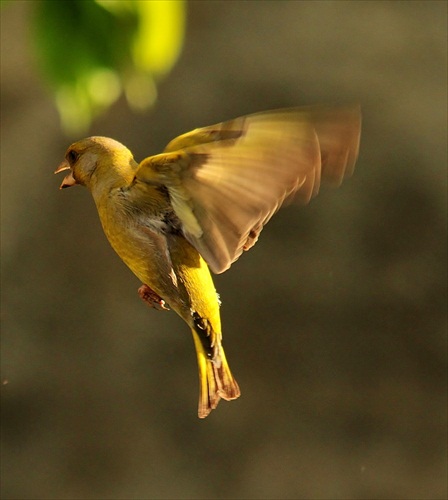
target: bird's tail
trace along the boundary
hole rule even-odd
[[[198,361],[199,377],[199,397],[198,414],[199,418],[205,418],[211,411],[217,407],[218,403],[221,398],[229,401],[240,397],[240,389],[229,368],[222,345],[214,346],[214,354],[212,358],[209,353],[196,330],[192,329]]]

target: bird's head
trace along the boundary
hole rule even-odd
[[[112,139],[104,137],[93,136],[79,141],[72,144],[67,150],[63,161],[56,170],[55,173],[67,170],[71,170],[65,177],[59,189],[70,187],[77,184],[86,186],[91,190],[99,183],[104,184],[109,184],[111,188],[115,184],[121,184],[132,179],[134,170],[137,164],[134,160],[131,152],[122,144]]]

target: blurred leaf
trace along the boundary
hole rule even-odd
[[[41,0],[36,5],[34,32],[34,43],[40,68],[54,92],[63,127],[69,134],[79,134],[87,129],[92,119],[115,102],[124,90],[129,104],[135,109],[144,110],[154,103],[157,95],[156,80],[167,74],[179,56],[183,41],[185,17],[183,1],[156,0],[152,1],[68,0],[63,1]]]
[[[179,55],[183,40],[185,19],[183,2],[175,1],[155,0],[151,1],[133,2],[139,14],[139,25],[133,48],[133,56],[136,68],[159,75],[164,75],[169,71],[176,61]]]

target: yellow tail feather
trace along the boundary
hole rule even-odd
[[[240,397],[240,389],[229,368],[222,346],[219,345],[218,354],[213,361],[208,357],[203,345],[196,331],[192,330],[198,360],[199,378],[199,397],[198,414],[199,418],[205,418],[211,411],[217,407],[218,403],[221,398],[229,401]]]

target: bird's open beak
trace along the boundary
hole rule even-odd
[[[55,171],[54,173],[56,174],[63,171],[68,170],[70,170],[70,173],[66,175],[62,182],[60,186],[60,189],[62,189],[73,186],[77,183],[73,175],[67,160],[64,160],[58,167]]]

